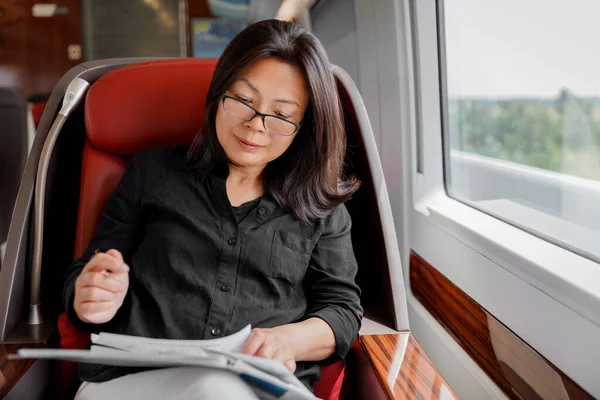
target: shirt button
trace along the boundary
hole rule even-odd
[[[267,212],[266,208],[262,207],[261,206],[258,210],[258,214],[262,216],[263,216],[267,214]]]
[[[235,245],[237,243],[237,239],[235,238],[232,238],[228,239],[228,244],[233,245]]]
[[[220,334],[221,332],[219,328],[214,328],[211,330],[211,334],[214,336],[216,336]]]
[[[224,292],[228,292],[230,289],[230,287],[226,285],[222,285],[220,289],[220,290]]]

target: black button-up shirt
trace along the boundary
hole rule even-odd
[[[345,356],[358,332],[362,316],[359,300],[360,291],[354,280],[357,268],[350,237],[351,221],[345,206],[336,207],[330,215],[309,225],[303,223],[277,204],[268,193],[253,202],[236,208],[231,206],[226,191],[227,166],[207,171],[194,171],[187,168],[185,162],[186,146],[150,149],[133,158],[103,212],[100,225],[85,254],[67,270],[64,299],[69,320],[80,330],[91,332],[101,331],[148,337],[176,339],[211,339],[233,333],[248,325],[269,328],[317,317],[328,323],[333,330],[336,342],[335,354],[326,362],[338,360]],[[120,250],[130,268],[130,286],[123,305],[112,320],[102,325],[87,324],[79,320],[73,308],[75,280],[96,249],[114,249]],[[87,364],[80,364],[80,378],[89,381],[106,381],[133,371],[129,369]],[[307,369],[312,363],[298,363],[298,372]]]

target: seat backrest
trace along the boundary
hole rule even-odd
[[[120,180],[130,157],[150,147],[190,143],[202,126],[205,100],[216,63],[214,59],[186,59],[182,60],[157,61],[122,67],[107,73],[91,86],[85,102],[85,114],[86,136],[83,153],[80,196],[75,249],[75,258],[79,257],[86,249],[98,225],[101,211]]]
[[[0,247],[6,241],[13,208],[27,155],[27,107],[24,97],[16,90],[8,88],[0,88]],[[2,260],[0,256],[0,265]]]
[[[346,72],[337,67],[334,70],[345,121],[347,144],[345,171],[346,176],[355,175],[361,182],[361,188],[346,204],[352,219],[352,239],[354,252],[358,263],[358,270],[356,280],[362,291],[361,302],[366,317],[388,327],[401,331],[409,331],[409,326],[405,290],[399,251],[392,212],[382,168],[374,137],[362,99],[355,84]]]
[[[142,63],[116,69],[106,74],[90,87],[85,103],[85,120],[86,134],[82,161],[80,195],[74,256],[79,257],[86,249],[98,225],[101,211],[110,195],[117,185],[130,157],[149,147],[191,142],[202,125],[205,101],[216,60],[186,59]],[[386,236],[383,221],[387,216],[393,232],[393,222],[389,214],[389,201],[377,155],[372,132],[356,87],[341,69],[334,68],[346,121],[348,145],[346,174],[357,174],[363,186],[347,205],[353,220],[353,243],[359,266],[357,281],[363,290],[362,303],[368,316],[387,326],[396,327],[397,323],[389,268],[400,269],[398,256],[398,266],[390,260],[390,247],[397,250],[396,239]],[[324,370],[325,380],[315,387],[321,396],[327,397],[341,370],[338,366]],[[381,207],[382,200],[387,207]]]

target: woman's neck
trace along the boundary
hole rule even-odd
[[[251,168],[242,168],[229,165],[229,175],[226,184],[228,197],[232,206],[236,206],[255,199],[264,193],[262,175],[263,168],[249,169]]]
[[[262,185],[262,173],[264,169],[263,167],[257,167],[253,168],[249,167],[240,167],[232,165],[228,165],[229,171],[228,182],[230,179],[237,184],[246,185]]]

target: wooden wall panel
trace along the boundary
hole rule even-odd
[[[51,92],[64,73],[85,60],[68,60],[68,46],[72,44],[82,46],[82,25],[80,0],[60,0],[56,1],[38,0],[0,0],[0,86],[7,86],[21,89],[25,96]],[[32,6],[38,3],[54,3],[68,8],[68,15],[58,15],[48,18],[37,18],[32,16]],[[188,0],[188,18],[214,18],[209,8],[206,0]],[[188,34],[187,47],[188,55],[192,55],[191,34],[191,24],[188,23],[187,36]]]
[[[516,400],[577,399],[587,400],[594,398],[555,366],[538,353],[458,287],[416,253],[411,251],[410,262],[410,283],[413,294],[429,312],[460,345],[463,349],[509,398]]]
[[[190,18],[212,18],[214,17],[209,8],[206,0],[188,0],[188,13]]]
[[[64,73],[82,61],[68,59],[68,48],[70,44],[81,45],[81,31],[80,4],[79,0],[59,0],[56,4],[67,7],[69,13],[46,18],[39,18],[33,17],[31,12],[33,5],[45,1],[25,0],[0,0],[0,7],[3,11],[0,21],[0,85],[20,88],[26,96],[34,94],[50,92]]]

